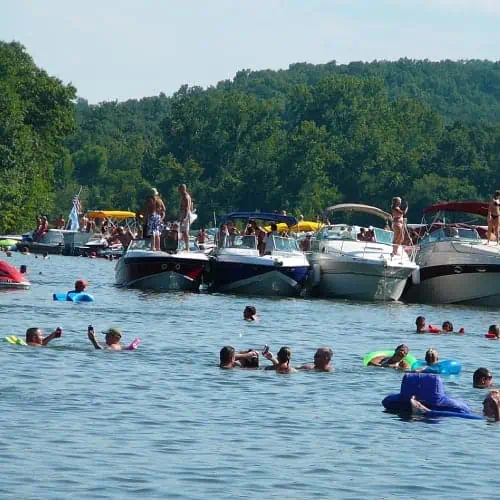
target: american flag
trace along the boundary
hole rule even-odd
[[[79,214],[83,213],[81,204],[80,200],[78,196],[76,196],[72,198],[72,203],[75,208],[77,213]]]

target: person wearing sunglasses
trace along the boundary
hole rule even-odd
[[[473,387],[482,389],[483,388],[490,388],[493,384],[493,377],[491,372],[488,368],[481,367],[476,370],[473,375]]]

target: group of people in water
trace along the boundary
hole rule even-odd
[[[415,321],[417,333],[429,333],[433,334],[450,333],[465,334],[465,329],[462,327],[457,331],[455,333],[453,323],[449,321],[444,321],[441,328],[437,327],[438,326],[432,324],[426,325],[426,318],[422,316],[418,316]]]

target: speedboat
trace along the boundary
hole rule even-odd
[[[31,286],[30,282],[26,280],[24,275],[17,269],[3,261],[0,260],[0,290],[9,289],[27,289]]]
[[[313,270],[312,286],[315,293],[321,296],[366,300],[399,300],[409,277],[418,270],[413,249],[400,248],[397,254],[393,255],[393,231],[372,227],[369,239],[361,240],[362,226],[343,224],[329,224],[322,227],[311,242],[311,250],[309,257]],[[391,215],[378,208],[359,204],[341,204],[327,208],[326,213],[353,212],[376,216],[388,221],[392,219]]]
[[[310,267],[306,257],[299,249],[294,238],[268,234],[265,253],[258,249],[258,237],[251,235],[231,235],[223,241],[219,241],[217,247],[211,254],[211,290],[220,292],[239,293],[255,295],[294,296],[299,295],[304,288],[309,272]],[[235,212],[226,216],[221,220],[221,224],[236,220],[256,220],[279,223],[286,223],[288,228],[298,223],[296,218],[273,213],[243,212]]]
[[[64,248],[64,237],[63,230],[50,229],[39,238],[35,239],[34,233],[29,233],[23,234],[22,240],[17,242],[16,246],[19,251],[23,252],[40,253],[57,254],[62,255]]]
[[[150,240],[133,240],[128,247],[123,255],[117,262],[115,270],[115,278],[117,286],[157,291],[198,291],[206,268],[210,259],[201,250],[194,250],[186,251],[183,242],[178,241],[177,231],[167,231],[161,242],[161,251],[151,251],[150,246]]]
[[[485,229],[478,225],[470,224],[471,217],[486,217],[488,212],[488,202],[446,202],[432,205],[424,210],[424,216],[435,215],[435,221],[428,226],[420,242],[416,260],[420,267],[420,272],[414,276],[404,296],[405,301],[415,302],[449,304],[461,304],[500,307],[500,247],[495,242],[480,238]],[[451,212],[467,213],[469,223],[453,223],[446,215]]]

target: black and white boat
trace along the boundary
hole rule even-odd
[[[485,228],[478,225],[453,222],[445,215],[450,212],[458,212],[468,215],[468,219],[480,216],[486,217],[488,212],[488,202],[445,202],[430,206],[424,212],[424,216],[434,215],[435,219],[419,243],[419,249],[416,260],[420,267],[419,277],[412,280],[411,285],[404,294],[404,300],[414,302],[448,304],[461,304],[498,307],[500,303],[500,246],[495,242],[481,238]]]
[[[167,231],[167,238],[162,238],[161,251],[153,251],[149,248],[151,244],[149,240],[133,240],[122,257],[117,262],[115,270],[115,281],[118,286],[138,289],[158,291],[198,291],[204,275],[209,259],[201,250],[195,250],[185,251],[183,242],[178,241],[177,231]]]
[[[254,295],[277,296],[295,296],[300,294],[304,288],[309,272],[310,267],[306,257],[299,249],[295,238],[268,234],[265,243],[266,249],[263,253],[258,247],[258,238],[254,235],[232,235],[223,242],[219,241],[216,249],[212,252],[210,265],[211,289],[219,292],[238,293]],[[221,224],[231,221],[242,220],[246,221],[255,220],[278,223],[285,223],[289,227],[296,225],[298,220],[294,217],[271,213],[245,212],[236,212],[228,215],[221,220]]]

